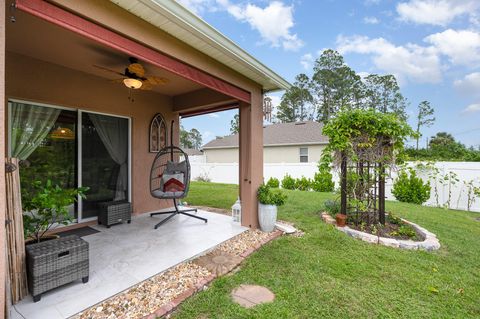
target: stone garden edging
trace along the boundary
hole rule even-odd
[[[429,251],[438,250],[441,246],[439,241],[435,234],[416,224],[403,219],[402,220],[414,228],[426,238],[422,241],[402,240],[392,238],[380,237],[353,229],[347,226],[343,227],[337,227],[334,219],[327,213],[322,213],[321,216],[324,221],[328,224],[335,225],[336,228],[350,236],[369,243],[378,244],[390,247],[413,250],[424,250]]]

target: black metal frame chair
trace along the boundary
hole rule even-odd
[[[174,210],[162,212],[151,213],[150,216],[163,215],[171,214],[170,215],[155,225],[155,230],[157,228],[178,214],[184,215],[208,222],[206,218],[187,213],[190,212],[197,212],[197,209],[187,209],[179,210],[177,203],[177,199],[185,198],[188,194],[190,182],[190,169],[191,169],[188,156],[182,149],[173,145],[173,128],[174,120],[171,123],[170,146],[166,146],[158,152],[153,162],[150,175],[150,190],[152,197],[160,199],[172,199],[174,203]],[[163,176],[169,166],[183,167],[177,172],[183,174],[184,178],[184,191],[164,192],[163,187]]]

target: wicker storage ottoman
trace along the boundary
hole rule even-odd
[[[129,223],[131,222],[131,214],[132,208],[130,203],[126,201],[113,201],[109,202],[99,203],[100,208],[100,212],[98,218],[98,223],[104,225],[108,228],[113,224],[120,223],[126,221]]]
[[[83,283],[88,282],[89,274],[89,246],[87,242],[75,235],[64,237],[26,246],[28,284],[29,290],[33,297],[34,303],[39,301],[42,293],[79,279],[82,279]]]

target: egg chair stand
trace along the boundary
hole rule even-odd
[[[175,216],[180,214],[201,220],[207,223],[208,219],[188,213],[190,212],[197,212],[197,209],[178,209],[177,200],[186,197],[189,191],[190,177],[190,166],[188,156],[182,149],[173,145],[173,127],[174,121],[171,122],[170,146],[166,146],[157,153],[152,165],[150,177],[150,190],[152,197],[160,199],[172,199],[174,204],[174,210],[151,213],[150,216],[163,215],[170,215],[154,226],[155,230],[159,227]]]

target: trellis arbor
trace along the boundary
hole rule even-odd
[[[356,110],[346,110],[339,113],[324,126],[323,133],[329,137],[329,144],[324,151],[333,155],[334,166],[340,167],[341,185],[341,213],[347,215],[350,220],[357,224],[364,223],[368,225],[380,223],[385,225],[385,171],[401,159],[405,143],[408,138],[415,136],[415,131],[404,121],[399,119],[395,114],[383,113],[373,110]]]

